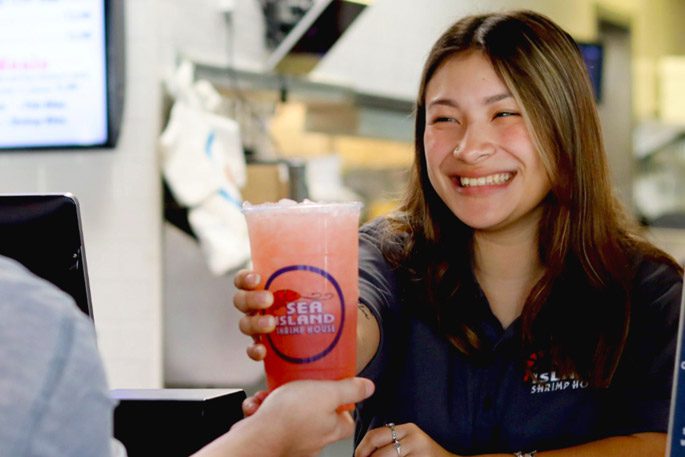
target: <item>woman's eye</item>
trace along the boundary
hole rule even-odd
[[[518,116],[519,114],[520,113],[509,111],[504,111],[496,113],[495,118],[504,117]]]
[[[451,117],[436,117],[435,119],[434,117],[433,123],[456,123],[457,121],[455,118]]]

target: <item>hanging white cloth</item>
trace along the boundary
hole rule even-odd
[[[193,83],[186,63],[179,68],[173,82],[168,85],[176,98],[168,124],[159,140],[163,175],[175,199],[182,205],[189,208],[189,222],[199,240],[210,270],[217,275],[223,274],[246,263],[250,255],[246,224],[241,212],[241,200],[240,188],[246,184],[246,165],[238,123],[233,120],[212,112],[217,109],[221,97],[206,80]]]

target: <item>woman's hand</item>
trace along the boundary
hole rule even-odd
[[[254,343],[247,348],[247,353],[250,358],[256,361],[262,361],[266,356],[266,347],[259,342],[260,335],[269,333],[275,330],[276,322],[275,316],[260,314],[260,311],[267,309],[273,304],[274,300],[273,294],[269,291],[263,290],[256,290],[260,283],[261,279],[259,275],[253,271],[247,270],[241,270],[235,275],[234,284],[238,290],[233,298],[234,306],[245,315],[240,319],[239,324],[240,331],[244,334],[253,337]]]
[[[455,457],[455,455],[448,452],[432,439],[416,425],[412,423],[407,423],[399,425],[395,425],[394,428],[400,446],[396,446],[393,440],[392,429],[388,426],[380,427],[369,431],[359,444],[355,451],[354,457]]]

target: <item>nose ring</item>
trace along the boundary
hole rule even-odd
[[[460,142],[453,150],[453,154],[459,154],[462,150],[462,145]]]

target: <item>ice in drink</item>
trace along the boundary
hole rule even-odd
[[[360,203],[298,203],[283,200],[277,204],[245,205],[243,211],[247,221],[254,269],[262,278],[261,288],[269,290],[274,294],[274,304],[267,312],[277,318],[276,330],[263,338],[267,351],[265,366],[268,388],[272,390],[282,384],[297,379],[341,379],[355,375],[356,340],[356,310],[358,299],[358,230]]]

